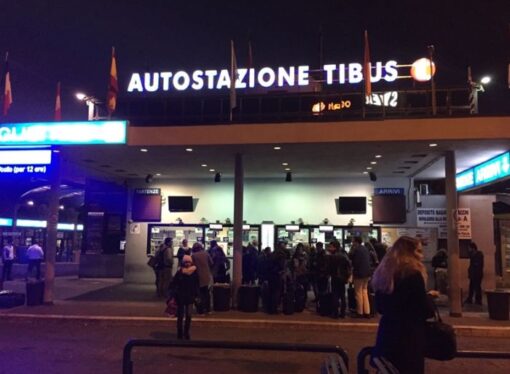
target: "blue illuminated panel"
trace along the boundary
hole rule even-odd
[[[126,144],[127,121],[84,121],[82,122],[49,122],[4,124],[0,125],[0,145],[72,145],[101,144]]]
[[[456,187],[457,191],[460,191],[490,183],[510,176],[510,152],[506,152],[476,166],[457,174],[456,179]]]
[[[46,221],[36,220],[32,220],[18,219],[16,222],[16,226],[21,227],[25,227],[42,228],[46,228],[47,224],[47,222]]]
[[[0,218],[0,226],[12,226],[13,220],[10,218]]]
[[[49,166],[51,164],[52,156],[52,150],[0,150],[0,175],[9,175],[42,174],[46,174],[49,170],[48,164]]]

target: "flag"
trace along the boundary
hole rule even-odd
[[[61,85],[59,81],[57,84],[56,98],[55,105],[54,121],[60,121],[62,120],[61,105],[61,94],[60,96]]]
[[[364,38],[364,56],[363,71],[365,86],[365,95],[367,96],[371,95],[372,91],[371,86],[371,70],[370,55],[368,37],[368,33],[365,29]]]
[[[108,87],[107,100],[107,106],[109,117],[115,111],[116,107],[118,91],[117,69],[116,65],[115,50],[112,46],[112,56],[110,74]]]
[[[236,106],[237,108],[237,100],[235,87],[235,83],[237,79],[237,65],[233,39],[232,41],[231,39],[231,58],[230,81],[230,120],[232,120],[232,111]]]
[[[3,99],[3,115],[6,116],[11,105],[13,101],[11,85],[9,68],[8,63],[8,53],[6,53],[5,63],[5,67],[3,79],[4,86]]]
[[[253,68],[253,54],[251,41],[252,40],[248,41],[248,69]]]

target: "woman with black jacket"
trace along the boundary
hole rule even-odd
[[[416,374],[424,373],[425,320],[434,316],[434,308],[432,300],[426,290],[426,269],[422,262],[422,250],[420,241],[411,237],[403,236],[398,239],[379,265],[373,276],[372,285],[376,292],[376,303],[378,311],[382,315],[379,325],[377,336],[376,345],[372,353],[372,357],[383,357],[388,360],[398,369],[401,374],[410,373]]]
[[[191,256],[185,255],[182,260],[182,265],[178,270],[174,277],[170,287],[170,291],[175,298],[177,305],[177,338],[189,340],[190,336],[191,316],[194,303],[199,291],[199,281],[196,269]]]

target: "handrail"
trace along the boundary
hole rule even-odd
[[[457,351],[455,357],[456,358],[463,358],[486,359],[510,359],[510,352],[486,351],[473,351],[466,350],[462,351]],[[368,374],[369,372],[366,368],[366,358],[371,354],[373,347],[365,347],[360,350],[357,356],[357,374]]]
[[[131,359],[131,352],[134,347],[161,347],[196,348],[215,348],[241,350],[253,350],[276,351],[331,353],[338,354],[345,364],[345,367],[348,368],[348,356],[345,350],[336,345],[295,344],[281,343],[245,342],[223,341],[211,341],[195,340],[191,341],[175,340],[160,340],[138,339],[132,339],[127,342],[123,350],[123,374],[133,374],[133,363]]]

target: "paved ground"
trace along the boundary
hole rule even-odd
[[[174,322],[170,320],[159,323],[144,322],[130,323],[116,323],[67,320],[18,319],[2,318],[0,322],[0,374],[22,374],[36,372],[42,374],[120,373],[121,369],[122,348],[129,338],[175,339]],[[225,373],[318,373],[323,354],[286,353],[197,349],[159,349],[137,348],[133,351],[134,373],[168,373],[173,372],[181,374],[202,372],[210,374]],[[356,372],[355,355],[361,347],[373,344],[375,334],[367,332],[310,331],[306,329],[264,329],[200,327],[193,325],[191,338],[205,340],[250,341],[326,344],[339,344],[349,353],[352,373]],[[510,372],[510,360],[478,360],[456,359],[449,362],[427,362],[427,372],[472,374],[482,372],[486,374]],[[459,337],[459,349],[474,349],[510,351],[510,340],[499,338],[481,338]]]

